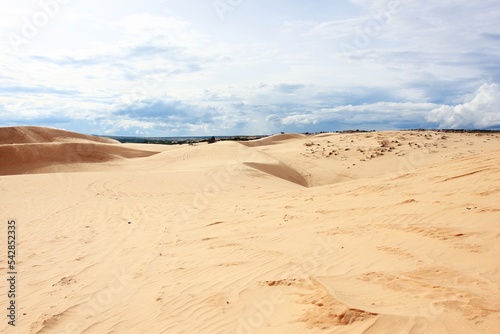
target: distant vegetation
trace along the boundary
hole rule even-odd
[[[213,143],[217,141],[246,141],[259,139],[267,137],[269,135],[255,135],[253,136],[226,136],[186,137],[140,137],[118,136],[99,136],[102,137],[114,139],[122,143],[139,143],[152,144],[173,145],[188,144],[193,145],[199,143]],[[396,130],[393,131],[429,131],[455,133],[500,133],[500,130],[482,130],[476,129],[472,130],[468,129],[425,129],[420,128],[416,129]],[[311,133],[307,132],[301,133],[305,135],[313,135],[329,133],[360,133],[375,132],[378,130],[362,130],[356,129],[356,130],[324,131]]]
[[[420,132],[429,131],[437,132],[460,133],[500,133],[500,130],[493,130],[471,129],[430,129],[416,128],[418,129],[414,129],[392,130],[395,131],[422,131]],[[319,132],[312,133],[306,132],[302,134],[306,135],[312,135],[328,133],[362,133],[371,132],[384,131],[382,130],[361,130],[358,129],[354,130],[344,130],[328,132],[323,131]]]
[[[216,141],[246,141],[258,139],[263,138],[268,136],[266,135],[258,135],[256,136],[222,136],[216,137],[212,136],[202,137],[139,137],[117,136],[100,136],[103,137],[114,139],[122,143],[135,143],[154,144],[171,145],[190,144],[194,144],[207,142],[208,143],[212,143]]]
[[[432,131],[439,132],[458,133],[500,133],[500,130],[491,130],[471,129],[413,129],[409,130],[403,130],[406,131]]]

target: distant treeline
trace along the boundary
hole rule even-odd
[[[100,136],[103,137],[110,138],[118,141],[121,143],[134,143],[155,144],[170,145],[193,144],[206,142],[209,143],[213,143],[217,141],[246,141],[258,139],[263,138],[268,136],[266,135],[258,135],[256,136],[221,136],[217,137],[213,136],[201,137],[140,137],[118,136]]]
[[[122,143],[137,143],[154,144],[173,145],[188,144],[193,145],[199,143],[213,143],[217,141],[246,141],[259,139],[267,137],[269,135],[255,135],[253,136],[221,136],[191,137],[140,137],[118,136],[100,136],[102,137],[114,139]],[[455,133],[500,133],[500,130],[461,129],[428,129],[418,128],[416,129],[394,130],[397,131],[429,131]],[[307,132],[301,133],[305,135],[313,135],[329,133],[360,133],[375,132],[378,130],[362,130],[357,129],[353,130],[325,131],[311,133]]]
[[[429,129],[417,128],[415,129],[393,130],[396,131],[418,131],[422,132],[427,131],[439,132],[456,133],[500,133],[500,130],[493,130],[471,129]],[[305,135],[314,135],[328,133],[359,133],[376,132],[382,130],[361,130],[357,129],[355,130],[347,130],[333,131],[329,132],[325,131],[311,133],[307,132],[303,133]]]
[[[458,133],[500,133],[500,130],[491,130],[471,129],[412,129],[403,131],[430,131],[439,132]]]

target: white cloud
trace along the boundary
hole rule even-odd
[[[173,17],[168,17],[144,13],[127,16],[120,20],[110,25],[122,36],[126,36],[126,41],[133,46],[139,44],[146,42],[153,45],[184,47],[191,47],[195,50],[206,43],[207,38],[203,33],[192,28],[190,23]]]
[[[23,2],[8,0],[0,9],[0,57],[3,67],[0,76],[0,121],[14,123],[23,121],[35,124],[53,119],[86,129],[97,124],[130,134],[148,131],[153,135],[209,133],[257,133],[267,129],[311,131],[333,129],[336,124],[372,124],[410,127],[420,125],[434,119],[445,126],[463,126],[486,127],[497,122],[497,112],[475,100],[460,106],[452,106],[470,99],[463,95],[484,82],[500,82],[500,42],[495,30],[500,4],[497,0],[474,2],[463,0],[343,0],[314,4],[296,0],[271,2],[246,1],[227,14],[227,20],[220,21],[210,1],[201,3],[197,0],[124,2],[120,0],[69,2],[26,44],[21,45],[19,55],[10,55],[8,33],[22,33],[23,18],[30,18],[40,10],[39,1]],[[475,110],[477,117],[472,119],[459,115],[464,109]],[[135,106],[140,111],[126,116],[119,110]],[[344,55],[339,47],[341,43],[352,46],[352,53]],[[142,106],[141,101],[160,101],[152,106]],[[172,101],[186,107],[167,109]],[[482,95],[484,100],[492,94],[487,92]]]
[[[378,102],[369,104],[340,106],[332,108],[323,108],[304,113],[297,113],[290,115],[286,115],[280,118],[274,114],[269,116],[267,120],[276,124],[277,123],[284,125],[299,125],[316,124],[335,121],[344,123],[359,124],[363,124],[384,123],[388,124],[397,122],[399,120],[394,118],[394,114],[398,114],[400,118],[399,121],[417,121],[430,110],[437,105],[429,103],[414,103]]]
[[[478,89],[475,97],[469,102],[454,106],[444,105],[433,110],[427,119],[432,122],[438,123],[441,128],[450,128],[454,129],[461,128],[483,128],[496,127],[500,126],[500,88],[498,84],[495,83],[491,84],[484,84]]]

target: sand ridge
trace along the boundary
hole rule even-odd
[[[17,127],[0,127],[0,145],[9,144],[45,143],[50,142],[79,141],[84,140],[94,142],[113,144],[114,143],[118,143],[118,141],[112,139],[87,135],[63,130],[42,127],[28,126],[21,126]]]
[[[499,219],[498,194],[500,190],[500,135],[402,131],[387,132],[282,136],[267,138],[255,143],[220,142],[210,145],[167,147],[109,144],[105,147],[159,153],[134,159],[123,158],[84,164],[66,163],[72,166],[71,173],[53,172],[0,176],[0,211],[17,218],[20,225],[20,301],[18,330],[24,333],[134,333],[147,331],[162,333],[497,333],[500,323]],[[87,142],[91,153],[103,146]],[[0,324],[1,332],[7,329],[5,322]],[[5,256],[0,265],[5,268]]]
[[[131,159],[132,158],[147,157],[157,153],[129,148],[121,145],[115,140],[54,129],[50,129],[38,127],[5,127],[0,129],[0,158],[2,162],[0,166],[0,175],[10,175],[30,173],[48,173],[84,170],[90,164],[106,162],[121,158]]]

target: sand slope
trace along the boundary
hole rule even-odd
[[[222,142],[210,145],[158,147],[160,153],[138,159],[117,159],[93,163],[97,169],[72,163],[72,173],[8,175],[0,176],[0,211],[5,217],[16,217],[19,222],[19,315],[17,331],[26,333],[308,333],[497,333],[500,326],[500,206],[500,136],[496,134],[447,134],[432,132],[384,132],[309,136],[280,136],[249,143]],[[135,151],[141,145],[106,145]],[[154,146],[144,146],[144,152],[154,153]],[[5,269],[5,255],[0,258],[0,268]],[[4,321],[0,325],[2,333],[8,329]],[[7,289],[2,279],[0,290]],[[1,235],[7,235],[2,224]]]
[[[0,127],[0,145],[7,144],[45,143],[50,142],[82,141],[83,140],[102,143],[118,143],[117,141],[112,139],[86,135],[78,133],[56,129],[31,126],[22,126],[18,127]]]
[[[128,148],[111,139],[84,135],[66,131],[36,127],[5,127],[0,129],[0,171],[0,175],[11,175],[16,174],[79,171],[90,168],[88,164],[105,162],[121,158],[136,158],[150,156],[158,152],[152,152]]]

